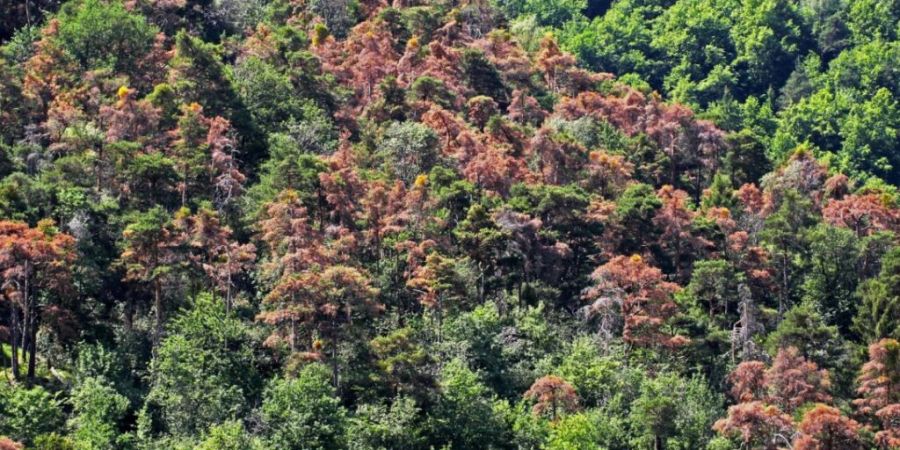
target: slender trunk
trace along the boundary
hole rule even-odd
[[[37,328],[34,316],[32,315],[31,321],[32,323],[28,325],[30,336],[28,352],[28,358],[27,377],[29,381],[34,380],[36,373],[36,338]]]
[[[297,328],[297,320],[294,318],[292,318],[291,321],[290,344],[291,352],[294,353],[298,351],[298,347],[297,336],[298,333]]]
[[[154,346],[158,345],[162,336],[164,313],[163,315],[162,292],[161,293],[162,288],[159,279],[154,279],[154,297],[155,319]]]
[[[787,301],[788,287],[788,263],[787,250],[783,250],[782,261],[782,292],[779,298],[779,307],[778,311],[779,315],[779,322],[783,316],[784,310],[785,305]]]
[[[133,329],[134,304],[132,297],[129,295],[127,299],[124,307],[123,316],[123,324],[126,330],[129,334]]]
[[[232,308],[232,275],[229,268],[228,270],[226,288],[226,295],[225,300],[226,312],[230,315]],[[230,257],[229,259],[229,267],[230,265]]]
[[[24,288],[22,294],[22,302],[23,308],[22,322],[19,328],[21,337],[21,347],[23,355],[27,357],[28,353],[31,349],[31,337],[32,308],[30,304],[28,280],[27,277],[24,282]],[[30,362],[27,366],[26,378],[30,381],[34,375],[31,372]]]
[[[10,310],[10,342],[12,351],[11,364],[11,368],[14,379],[19,380],[20,376],[19,369],[19,331],[18,316],[15,305],[13,305]]]
[[[340,395],[339,372],[339,366],[337,357],[337,353],[338,339],[336,331],[333,335],[332,340],[331,359],[332,367],[333,385],[339,396]]]

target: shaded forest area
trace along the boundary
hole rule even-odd
[[[900,448],[900,70],[900,0],[158,0],[0,0],[0,449],[196,449],[702,449],[883,450]]]

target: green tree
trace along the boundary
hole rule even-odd
[[[82,380],[72,393],[70,401],[73,408],[74,416],[69,422],[69,426],[74,429],[72,437],[76,448],[103,450],[120,448],[130,440],[130,436],[122,432],[121,426],[130,405],[128,399],[121,395],[105,379],[89,377]]]
[[[598,424],[605,419],[602,415],[594,411],[567,415],[552,427],[545,446],[543,448],[550,450],[588,450],[598,448],[602,437]]]
[[[238,421],[230,420],[218,425],[211,427],[200,443],[193,447],[193,450],[265,450],[266,448],[259,438],[251,436],[244,427],[242,423]]]
[[[122,2],[116,1],[107,2],[100,0],[84,0],[76,2],[67,2],[58,15],[59,24],[58,38],[62,47],[87,69],[95,69],[108,67],[120,72],[136,74],[140,68],[140,60],[148,55],[153,48],[155,35],[159,31],[155,26],[148,24],[144,17],[126,9]]]
[[[348,426],[348,444],[350,448],[361,450],[415,450],[427,445],[419,419],[420,410],[413,399],[406,397],[396,397],[389,406],[374,404],[363,404],[358,407]]]
[[[855,104],[842,124],[840,133],[843,140],[839,155],[841,168],[848,173],[865,177],[871,174],[882,177],[887,181],[894,184],[900,183],[900,149],[897,145],[900,127],[900,108],[890,90],[881,87],[873,97],[862,103]]]
[[[852,230],[820,224],[808,234],[809,250],[809,269],[802,287],[804,300],[816,304],[828,323],[837,326],[845,333],[850,329],[852,319],[856,313],[857,302],[854,296],[860,277],[858,270],[860,247],[858,240]]]
[[[427,173],[438,161],[440,156],[438,149],[439,140],[435,132],[422,124],[411,122],[392,123],[385,132],[378,151],[383,155],[391,171],[409,187],[418,175]]]
[[[812,212],[812,203],[796,191],[790,190],[784,193],[782,202],[778,210],[768,217],[760,234],[772,256],[772,261],[779,290],[777,294],[779,316],[798,300],[804,262],[808,244],[805,232],[814,223],[815,217]]]
[[[265,431],[266,441],[276,448],[289,450],[294,449],[324,449],[341,448],[345,443],[346,414],[330,383],[330,371],[325,365],[313,363],[302,368],[294,379],[278,378],[271,381],[265,391],[261,408],[261,415]]]
[[[705,380],[698,377],[686,379],[675,373],[662,373],[653,378],[646,378],[640,387],[640,394],[632,403],[629,419],[634,437],[632,443],[636,448],[667,449],[690,449],[701,448],[712,435],[712,425],[715,419],[722,414],[722,397],[710,391]]]
[[[251,399],[258,395],[259,383],[250,331],[246,323],[227,313],[224,303],[215,301],[210,294],[200,294],[191,305],[170,323],[168,336],[162,341],[150,366],[150,389],[144,411],[158,417],[161,423],[154,424],[176,436],[191,436],[205,431],[209,426],[242,416],[248,410]]]
[[[26,388],[5,383],[0,383],[0,435],[8,436],[15,440],[31,445],[38,436],[62,429],[64,417],[60,401],[57,396],[38,386]]]
[[[442,368],[440,380],[442,395],[430,418],[430,433],[429,442],[442,446],[453,448],[502,448],[505,435],[505,425],[494,409],[491,391],[480,382],[476,373],[469,369],[464,361],[455,358]]]
[[[857,333],[868,343],[872,343],[884,338],[900,339],[900,247],[893,247],[888,253],[883,256],[881,272],[877,277],[861,283],[856,293],[857,297],[861,300],[857,314],[853,321],[853,330]]]
[[[464,51],[460,62],[463,72],[467,78],[467,83],[477,94],[492,98],[501,105],[508,104],[508,94],[504,85],[500,74],[497,69],[487,58],[482,51],[471,49]]]

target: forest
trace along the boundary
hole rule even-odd
[[[404,450],[531,449],[564,450],[898,450],[900,442],[900,0],[0,0],[0,450],[279,450],[306,449]]]

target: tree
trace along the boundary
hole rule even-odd
[[[767,450],[775,450],[785,444],[789,444],[793,426],[793,422],[790,416],[781,412],[775,405],[767,405],[759,401],[743,402],[729,407],[727,419],[721,419],[714,424],[713,428],[722,435],[739,438],[742,443],[749,448],[761,448]]]
[[[8,438],[4,436],[0,438],[0,450],[23,450],[23,445]]]
[[[728,380],[732,387],[730,393],[735,400],[742,403],[765,399],[768,395],[765,383],[765,373],[767,369],[765,363],[758,361],[744,361],[737,366],[728,376]]]
[[[329,30],[339,38],[343,38],[355,23],[356,19],[354,15],[358,6],[349,0],[332,1],[322,0],[315,0],[310,3],[309,7],[312,12],[322,17]]]
[[[250,435],[240,421],[226,421],[224,423],[211,427],[201,442],[192,449],[195,450],[263,450],[266,448],[260,439]]]
[[[561,415],[579,410],[579,401],[578,396],[574,388],[567,382],[558,376],[552,375],[548,375],[536,380],[524,395],[524,398],[536,402],[532,410],[535,415],[540,416],[549,413],[551,421],[556,422]]]
[[[643,240],[657,236],[658,231],[653,223],[653,219],[662,206],[662,202],[656,195],[652,186],[640,183],[629,184],[621,195],[616,199],[615,208],[612,218],[615,227],[611,227],[610,233],[616,232],[612,237],[617,238],[617,251],[626,252],[643,253],[647,246]],[[636,237],[641,235],[644,239],[640,239]]]
[[[896,94],[885,88],[881,88],[867,101],[854,104],[842,124],[841,133],[843,140],[840,155],[843,168],[850,173],[864,177],[871,175],[879,176],[892,183],[900,183],[900,178],[897,174],[900,167],[900,159],[896,155],[896,142],[900,126],[900,109],[894,96]]]
[[[642,347],[657,347],[674,348],[685,344],[687,340],[681,336],[672,334],[665,329],[666,320],[676,313],[678,308],[671,298],[672,294],[678,290],[678,286],[673,283],[664,281],[660,270],[649,265],[638,254],[630,257],[618,256],[596,269],[591,276],[596,284],[585,291],[584,298],[592,303],[589,310],[593,315],[605,313],[612,308],[619,308],[624,322],[622,336],[626,343]]]
[[[221,211],[232,206],[243,192],[246,176],[241,172],[237,157],[238,145],[234,131],[229,121],[221,117],[214,117],[209,124],[209,129],[206,139],[206,144],[210,150],[210,172],[213,178],[214,193],[213,197],[216,207]]]
[[[500,74],[497,69],[485,55],[483,52],[475,49],[467,49],[462,54],[460,62],[462,70],[466,77],[469,87],[479,95],[486,96],[491,98],[501,105],[505,105],[509,103],[507,90],[504,85]]]
[[[285,190],[273,201],[266,204],[263,217],[259,225],[260,239],[266,244],[268,252],[267,259],[262,267],[264,277],[271,283],[273,292],[279,291],[278,295],[270,295],[268,302],[268,311],[257,318],[273,325],[280,326],[289,325],[288,337],[291,351],[297,351],[299,347],[299,326],[302,314],[297,310],[296,303],[300,301],[296,292],[299,287],[293,279],[311,268],[323,265],[329,259],[321,242],[322,238],[309,222],[307,212],[297,192],[292,190]],[[280,339],[281,335],[272,335]]]
[[[883,339],[869,345],[868,350],[869,359],[863,366],[858,381],[857,393],[860,397],[852,402],[863,415],[870,417],[878,413],[893,404],[900,403],[900,343],[893,339]]]
[[[32,445],[40,435],[53,432],[62,428],[64,424],[64,417],[61,402],[57,396],[38,386],[28,388],[0,383],[0,435],[8,436],[27,445]]]
[[[829,324],[835,325],[845,332],[850,330],[852,319],[856,314],[857,300],[854,295],[861,275],[858,273],[860,246],[853,233],[847,230],[820,224],[809,235],[810,254],[809,269],[802,287],[805,301],[816,303]]]
[[[376,380],[385,383],[389,386],[395,398],[415,404],[415,400],[419,400],[419,404],[428,404],[437,385],[435,378],[430,374],[428,367],[436,361],[416,339],[412,329],[407,327],[395,331],[389,334],[374,338],[370,343],[373,352],[376,359],[375,363],[381,373],[372,377]]]
[[[836,326],[827,324],[815,305],[804,302],[787,311],[783,319],[778,325],[766,338],[766,349],[771,353],[777,353],[781,349],[792,347],[798,348],[799,353],[818,365],[840,373],[847,373],[849,356],[844,336]]]
[[[256,247],[252,244],[241,244],[232,240],[232,229],[221,224],[218,214],[204,204],[191,216],[184,208],[176,214],[174,225],[180,241],[187,247],[189,260],[195,268],[204,273],[209,280],[203,288],[213,289],[224,296],[226,310],[230,311],[233,304],[235,282],[238,275],[251,269],[256,258]]]
[[[879,231],[890,231],[897,232],[900,228],[900,216],[896,207],[892,207],[886,203],[883,197],[873,193],[864,195],[849,195],[841,199],[831,199],[822,211],[823,218],[830,224],[850,229],[860,237],[867,236]]]
[[[214,301],[209,294],[202,294],[195,298],[191,307],[172,320],[169,334],[162,340],[150,365],[150,388],[142,414],[150,426],[145,432],[164,430],[176,436],[187,437],[202,433],[211,426],[243,415],[248,409],[248,401],[259,393],[259,383],[250,331],[247,324],[227,312],[223,303]]]
[[[895,403],[879,410],[876,414],[882,425],[882,430],[875,434],[875,439],[879,446],[886,449],[893,449],[900,445],[900,405]]]
[[[787,413],[793,412],[806,403],[819,402],[830,402],[832,398],[828,393],[830,386],[830,378],[828,373],[825,369],[820,370],[816,364],[807,360],[801,356],[796,348],[790,347],[780,349],[770,368],[765,372],[764,383],[769,391],[769,395],[765,400],[778,406]]]
[[[294,379],[277,378],[271,381],[265,390],[261,412],[263,424],[269,436],[267,440],[276,448],[289,449],[324,449],[339,448],[344,445],[344,432],[346,425],[346,413],[335,393],[334,387],[329,384],[329,372],[326,366],[316,363],[311,363],[303,368]]]
[[[853,321],[853,329],[869,343],[873,343],[883,338],[900,338],[900,274],[900,248],[895,247],[882,257],[880,274],[875,278],[865,281],[859,285],[856,294],[861,300],[861,304]]]
[[[714,419],[721,414],[721,398],[709,390],[706,380],[700,377],[684,378],[673,372],[664,372],[652,377],[645,377],[642,381],[638,395],[631,404],[628,419],[633,437],[630,443],[634,447],[658,449],[667,448],[699,448],[709,439]]]
[[[35,376],[38,328],[42,319],[49,319],[44,313],[52,313],[51,309],[62,310],[62,303],[46,301],[56,293],[62,293],[70,282],[70,266],[75,260],[75,241],[72,236],[59,232],[52,220],[47,219],[39,222],[37,227],[33,228],[22,222],[0,221],[0,284],[5,302],[9,304],[9,336],[12,353],[11,364],[13,377],[19,378],[19,349],[28,354],[27,378],[32,381]]]
[[[865,447],[859,435],[861,427],[857,422],[842,415],[838,409],[822,404],[816,404],[814,408],[805,413],[802,420],[798,426],[799,436],[793,441],[793,449],[798,450],[823,450],[840,448],[850,450],[861,450]]]
[[[448,311],[461,308],[460,303],[465,300],[470,288],[466,285],[467,280],[461,272],[463,267],[460,261],[445,257],[436,252],[431,252],[424,258],[424,262],[413,268],[406,283],[407,286],[417,292],[419,301],[423,306],[433,310],[437,317],[437,327],[439,334],[442,327],[444,314]]]
[[[576,413],[567,415],[554,422],[554,426],[550,429],[550,433],[543,448],[550,450],[587,450],[596,448],[602,437],[598,424],[603,419],[602,415],[590,412]]]
[[[122,234],[122,252],[118,261],[125,269],[124,281],[135,281],[148,284],[152,289],[155,319],[154,328],[154,342],[158,344],[162,338],[163,324],[165,317],[165,285],[172,279],[179,260],[177,241],[170,216],[165,210],[158,206],[146,211],[134,213],[131,217]],[[130,299],[125,308],[125,327],[130,329],[135,308]]]
[[[95,69],[103,67],[111,67],[121,73],[138,73],[143,69],[157,69],[141,66],[142,61],[154,50],[154,42],[158,29],[146,21],[144,17],[127,10],[122,3],[107,3],[96,0],[88,0],[80,3],[68,3],[60,10],[58,39],[64,49],[68,52],[86,69]]]
[[[432,419],[430,428],[429,441],[439,445],[454,448],[490,448],[502,444],[506,425],[494,408],[491,391],[480,382],[477,374],[467,367],[466,363],[458,359],[454,359],[443,366],[440,377],[441,398],[431,415]]]
[[[171,132],[173,138],[170,156],[176,164],[176,170],[180,177],[179,189],[181,196],[181,205],[185,206],[187,202],[187,194],[189,190],[193,191],[201,179],[207,182],[209,177],[204,176],[210,167],[206,164],[208,153],[206,138],[209,133],[208,119],[203,115],[201,106],[195,103],[181,107],[181,112],[177,122],[177,128]]]
[[[88,377],[80,381],[79,386],[74,390],[71,401],[75,413],[73,418],[69,421],[69,426],[74,429],[73,438],[76,444],[84,448],[103,449],[112,449],[128,440],[128,435],[121,433],[121,424],[130,405],[128,399],[119,393],[105,380],[101,378]]]
[[[338,346],[345,330],[353,324],[353,319],[379,312],[382,307],[375,299],[378,290],[372,287],[368,275],[364,270],[344,264],[346,242],[339,239],[331,243],[331,248],[325,246],[324,237],[308,223],[305,207],[301,204],[296,191],[283,191],[277,200],[267,205],[265,219],[260,223],[261,238],[267,245],[270,253],[265,275],[273,284],[264,301],[267,310],[258,315],[257,319],[279,328],[266,342],[275,346],[287,334],[292,353],[299,351],[300,326],[305,325],[311,338],[317,333],[331,342],[331,355],[334,386],[339,387],[339,363],[337,359]],[[317,357],[318,350],[308,356]]]
[[[682,279],[686,278],[687,268],[691,261],[684,261],[685,256],[702,252],[710,243],[701,238],[695,236],[692,232],[692,222],[696,215],[690,208],[688,201],[688,194],[683,191],[674,189],[671,185],[665,185],[657,192],[657,196],[662,202],[662,206],[658,211],[653,221],[660,231],[660,246],[670,260],[675,273]]]
[[[815,363],[805,360],[794,347],[780,348],[777,355],[770,368],[760,361],[745,361],[738,365],[729,376],[728,380],[732,385],[731,395],[735,400],[745,403],[755,401],[760,401],[777,406],[781,410],[790,413],[809,402],[829,402],[832,398],[827,392],[830,387],[830,379],[827,371],[818,369]]]
[[[350,421],[348,428],[348,443],[351,448],[357,448],[363,450],[376,450],[387,449],[412,450],[423,447],[426,443],[421,426],[418,422],[420,410],[416,405],[415,401],[406,397],[396,397],[389,406],[376,404],[364,404],[359,406]]]
[[[426,173],[438,162],[439,156],[437,147],[438,139],[435,133],[430,129],[420,124],[408,122],[392,124],[386,131],[379,147],[389,165],[398,178],[409,187],[418,175]]]
[[[808,244],[804,233],[805,229],[812,225],[813,219],[811,202],[795,191],[789,191],[784,194],[781,205],[778,210],[766,218],[764,228],[761,233],[761,237],[768,246],[772,255],[779,284],[778,299],[778,312],[780,317],[795,301],[797,288],[799,284],[801,268],[797,256],[805,251]]]

